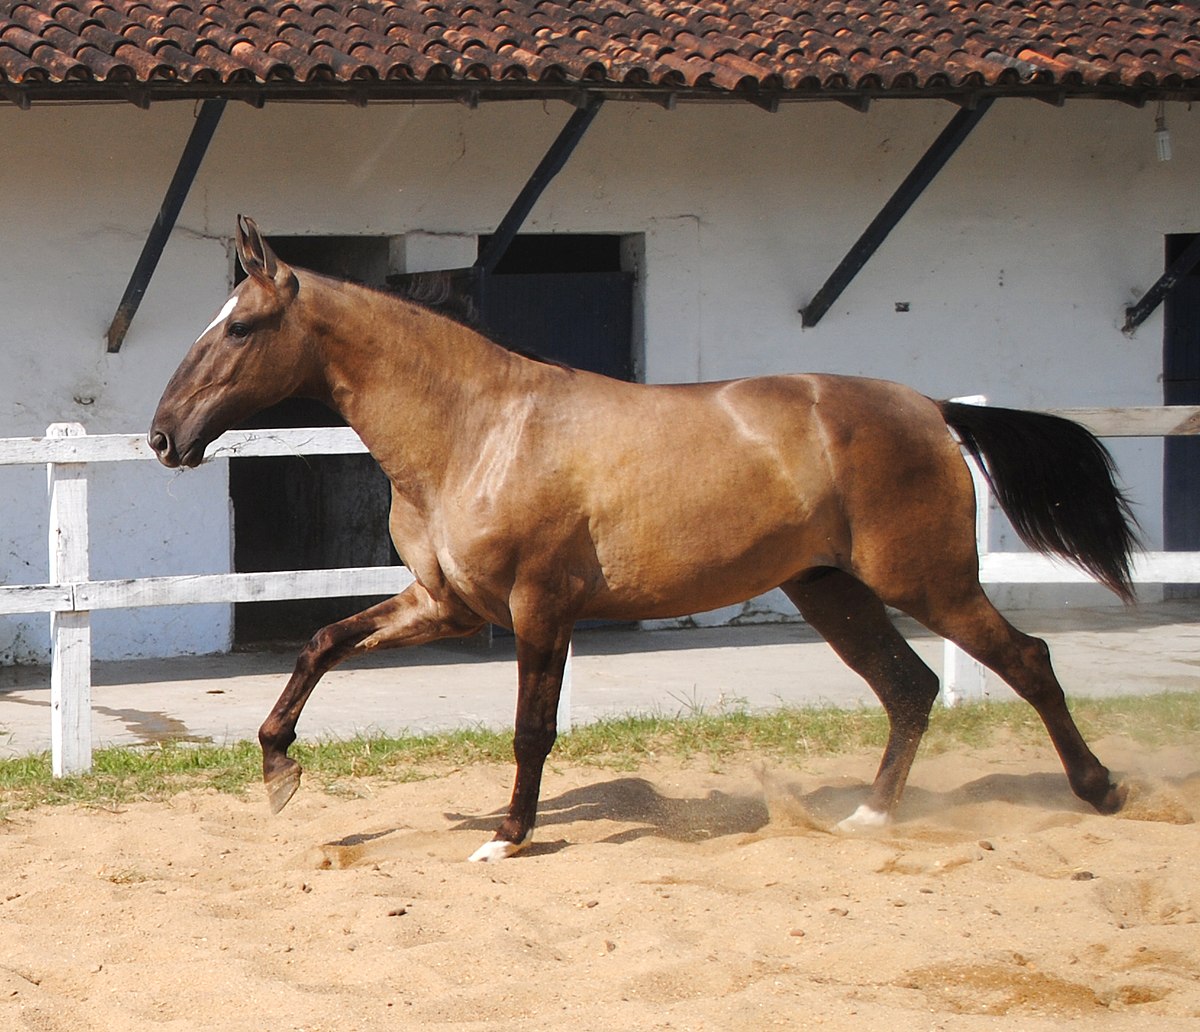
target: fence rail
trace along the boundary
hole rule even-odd
[[[0,466],[44,465],[48,466],[50,579],[48,584],[0,585],[0,615],[47,612],[51,620],[51,702],[53,769],[56,776],[87,770],[91,765],[91,645],[89,612],[109,609],[399,593],[414,579],[404,567],[368,567],[328,570],[169,576],[93,581],[89,575],[87,467],[95,463],[157,460],[142,435],[87,435],[79,424],[53,424],[44,437],[0,439]],[[348,454],[367,451],[358,436],[348,428],[229,431],[208,448],[207,458]],[[1107,437],[1150,437],[1200,434],[1200,406],[1054,410]],[[1087,583],[1092,578],[1067,564],[1035,554],[987,552],[987,492],[975,470],[980,505],[981,579],[986,583]],[[1144,553],[1134,561],[1133,576],[1140,583],[1200,583],[1200,553]],[[943,697],[948,705],[983,693],[984,669],[947,642],[943,673]],[[570,677],[564,683],[560,718],[565,727],[570,722]]]
[[[413,577],[405,567],[354,567],[339,569],[221,574],[183,575],[36,585],[0,586],[0,615],[46,612],[92,611],[156,606],[248,602],[284,599],[396,594],[412,583]]]
[[[75,463],[94,463],[139,460],[158,460],[143,434],[82,435],[82,427],[77,435],[66,436],[51,427],[46,437],[33,437],[0,439],[0,466]],[[368,450],[353,430],[345,427],[320,428],[245,430],[227,431],[206,450],[206,460],[217,458],[364,453]],[[60,423],[53,427],[79,426],[78,424]]]

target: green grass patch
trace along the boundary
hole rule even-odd
[[[805,707],[755,714],[736,708],[711,713],[696,709],[684,716],[649,715],[614,718],[586,725],[558,738],[555,761],[630,770],[655,757],[727,759],[735,754],[756,754],[784,762],[863,749],[881,749],[886,741],[887,721],[876,707],[845,711],[824,707]],[[92,772],[81,776],[53,779],[48,754],[0,760],[0,813],[59,803],[111,808],[142,799],[160,799],[187,790],[210,790],[238,794],[259,788],[261,760],[256,742],[242,742],[224,746],[169,743],[153,747],[113,748],[96,751]],[[423,779],[474,763],[511,762],[511,733],[480,730],[463,730],[441,734],[396,737],[372,736],[295,745],[291,752],[305,768],[307,784],[340,793],[356,778],[379,778],[395,781]],[[1177,743],[1200,736],[1200,693],[1169,693],[1151,696],[1075,701],[1072,709],[1085,737],[1092,740],[1119,734],[1152,747]],[[1046,742],[1041,722],[1029,706],[1015,703],[975,703],[951,709],[936,707],[922,748],[931,752],[1012,741]]]

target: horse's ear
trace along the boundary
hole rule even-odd
[[[294,276],[284,263],[279,260],[264,238],[253,220],[238,214],[237,221],[236,248],[240,263],[247,274],[265,284],[281,288],[291,284]]]

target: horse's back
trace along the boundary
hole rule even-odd
[[[893,474],[900,459],[902,467],[936,465],[956,451],[936,404],[909,387],[886,380],[828,374],[779,374],[715,382],[671,385],[620,384],[596,378],[600,401],[587,423],[601,447],[643,453],[656,450],[673,461],[689,458],[679,469],[683,475],[695,474],[695,468],[725,461],[767,463],[773,471],[798,478],[812,488],[821,478],[814,473],[814,465],[826,470],[825,483],[850,476],[852,467],[887,462]],[[577,404],[587,410],[586,390]]]
[[[798,374],[699,384],[653,387],[599,384],[592,418],[581,418],[590,438],[577,446],[571,469],[603,576],[594,607],[605,615],[636,610],[647,616],[712,608],[765,591],[814,567],[835,566],[853,570],[860,544],[874,552],[884,545],[880,525],[907,503],[893,496],[893,488],[919,477],[938,479],[953,445],[933,403],[902,385],[867,379]],[[586,408],[590,403],[581,395],[575,404]]]

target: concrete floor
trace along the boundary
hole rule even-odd
[[[684,714],[733,708],[767,709],[786,704],[875,705],[873,694],[806,625],[789,624],[665,631],[592,630],[577,634],[573,667],[572,713],[575,724],[626,713]],[[499,639],[495,643],[457,642],[371,655],[328,673],[308,704],[298,730],[305,739],[321,739],[371,731],[393,733],[477,726],[510,727],[516,691],[513,640]],[[293,665],[294,648],[159,660],[97,664],[93,674],[93,740],[95,747],[177,739],[217,743],[252,738],[280,692]],[[1131,607],[1015,611],[1009,617],[1022,629],[1046,638],[1067,695],[1093,696],[1196,690],[1200,673],[1200,601]],[[47,751],[50,745],[49,671],[44,668],[0,667],[0,757]],[[917,651],[935,671],[942,668],[942,641],[912,623],[900,622]],[[990,677],[989,698],[1012,698],[1008,687]]]

